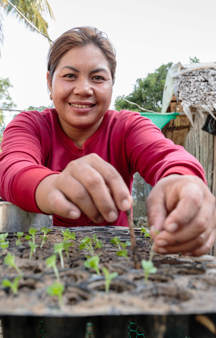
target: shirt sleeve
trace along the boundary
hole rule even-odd
[[[155,125],[147,118],[141,116],[137,113],[132,113],[125,122],[127,126],[126,141],[126,149],[132,172],[139,172],[141,176],[145,179],[145,181],[153,186],[162,178],[171,174],[190,175],[194,175],[200,177],[206,184],[205,172],[198,160],[181,146],[175,144],[164,136],[159,128]]]
[[[28,112],[23,112],[10,122],[4,133],[3,140],[1,145],[0,162],[0,194],[2,198],[13,203],[25,210],[32,212],[41,212],[36,203],[35,198],[35,191],[39,183],[46,177],[52,174],[59,173],[48,168],[44,165],[45,161],[45,150],[38,125],[37,116],[36,112],[31,114]],[[45,143],[49,144],[49,138],[46,136],[47,142]]]

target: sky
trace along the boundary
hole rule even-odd
[[[49,26],[48,32],[53,41],[65,31],[73,27],[86,25],[95,26],[106,33],[114,46],[117,56],[117,68],[116,79],[113,90],[112,107],[117,95],[127,95],[132,92],[137,79],[145,77],[163,64],[170,62],[188,64],[190,57],[198,57],[201,62],[216,62],[216,0],[108,0],[49,0],[56,20],[48,20]],[[41,35],[28,29],[25,25],[14,16],[3,14],[2,20],[4,40],[0,47],[1,52],[0,63],[0,78],[9,78],[12,87],[9,92],[17,109],[26,109],[30,106],[46,106],[51,104],[46,82],[46,67],[49,42]],[[7,114],[7,121],[11,115]]]

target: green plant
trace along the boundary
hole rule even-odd
[[[2,242],[4,241],[0,242],[0,248],[3,249],[3,250],[8,248],[9,244],[9,242],[8,241]]]
[[[37,232],[37,228],[36,230],[35,228],[31,227],[28,232],[29,234],[24,237],[28,240],[32,240],[32,241],[35,245],[35,236]]]
[[[118,275],[118,273],[116,272],[110,273],[104,266],[102,269],[105,279],[105,290],[108,294],[110,287],[110,286],[112,279],[116,278]]]
[[[36,249],[36,248],[39,246],[32,241],[27,242],[29,243],[30,249],[30,253],[29,257],[31,260],[34,253],[35,255]]]
[[[64,250],[64,243],[62,242],[60,243],[56,243],[54,246],[54,253],[57,253],[59,255],[60,259],[61,267],[64,268],[64,263],[62,251]]]
[[[157,269],[154,265],[152,261],[148,260],[142,260],[141,262],[143,270],[144,270],[145,281],[147,281],[149,277],[150,274],[152,274],[156,273]]]
[[[43,233],[43,235],[41,235],[41,239],[42,239],[40,247],[41,249],[45,243],[47,239],[47,234],[52,230],[46,227],[42,227],[41,230]]]
[[[149,230],[144,227],[141,227],[140,232],[140,233],[144,235],[145,238],[151,238],[151,236]]]
[[[18,290],[19,282],[21,278],[22,277],[18,276],[12,281],[8,280],[9,279],[4,279],[2,282],[2,286],[5,287],[9,287],[13,293],[13,294],[17,294]]]
[[[68,229],[62,231],[64,242],[67,241],[71,240],[75,240],[76,239],[76,235],[75,232],[72,232]]]
[[[95,270],[98,275],[100,275],[99,266],[99,256],[93,256],[89,257],[84,263],[84,266],[90,269],[91,269]]]
[[[58,281],[60,281],[59,274],[56,264],[56,256],[55,254],[51,256],[46,259],[46,263],[47,267],[53,268],[55,274]]]
[[[0,234],[0,243],[2,242],[6,242],[5,241],[8,236],[8,233],[4,233]]]
[[[47,293],[52,296],[57,296],[58,298],[59,307],[61,307],[62,303],[62,295],[64,291],[64,286],[61,282],[57,281],[54,282],[54,283],[47,288]]]
[[[95,233],[92,238],[94,244],[94,248],[97,249],[98,249],[102,248],[102,244],[101,240],[98,239]]]
[[[16,246],[20,246],[21,244],[21,238],[24,234],[24,232],[17,232],[17,235]]]
[[[91,256],[95,255],[94,254],[94,249],[92,243],[92,239],[89,237],[87,236],[83,238],[80,243],[79,248],[81,250],[88,250]]]
[[[110,240],[111,243],[117,247],[118,247],[118,251],[116,253],[117,256],[128,257],[128,250],[125,248],[128,246],[130,246],[130,242],[129,241],[123,242],[121,242],[119,237],[116,236],[111,239]]]
[[[17,266],[15,262],[15,257],[16,256],[12,255],[9,251],[7,255],[4,259],[4,264],[5,264],[15,269],[19,275],[22,275],[22,272],[21,271]]]

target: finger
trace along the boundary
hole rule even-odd
[[[129,190],[125,182],[121,176],[115,168],[111,165],[108,162],[104,161],[99,157],[96,158],[100,160],[98,161],[94,161],[93,165],[94,169],[98,171],[100,173],[109,189],[110,193],[116,205],[119,210],[125,211],[131,208],[132,204],[132,198]]]
[[[168,225],[171,224],[177,224],[175,225],[183,224],[187,224],[193,221],[195,217],[196,218],[198,213],[199,213],[201,208],[203,208],[203,204],[205,206],[203,193],[197,188],[199,187],[194,188],[194,184],[189,184],[183,191],[180,195],[179,197],[179,201],[175,206],[174,210],[170,212],[164,224],[164,228],[168,231],[176,231],[178,227],[170,226]],[[191,189],[193,186],[193,193],[191,193]],[[168,208],[170,208],[170,205],[168,205]],[[207,216],[210,213],[207,213],[206,218]]]
[[[161,191],[157,191],[153,188],[148,197],[146,202],[147,206],[147,214],[149,226],[151,227],[151,235],[153,238],[162,230],[164,222],[166,218],[167,214],[167,212],[165,204],[164,195]]]
[[[94,222],[96,223],[104,221],[103,217],[101,216],[92,199],[88,192],[82,184],[73,177],[69,175],[63,174],[60,179],[59,177],[58,184],[62,192],[66,198],[67,200],[72,202],[85,214]]]
[[[208,239],[204,244],[204,245],[191,252],[191,255],[194,256],[200,256],[206,254],[208,254],[210,250],[214,244],[216,237],[216,231],[215,231],[211,233]]]
[[[57,190],[52,190],[52,192],[46,197],[50,200],[49,204],[52,211],[53,209],[53,213],[54,213],[65,218],[67,218],[76,219],[80,217],[81,213],[78,207],[68,200],[65,197],[60,191],[56,189]]]
[[[160,242],[156,243],[155,244],[154,248],[156,252],[169,254],[176,253],[187,253],[192,252],[199,248],[204,246],[206,242],[207,242],[210,235],[209,233],[205,233],[187,242],[181,243],[179,243],[175,245],[169,246],[171,245],[161,246],[156,245],[159,243],[160,245]]]

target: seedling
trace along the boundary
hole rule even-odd
[[[74,245],[73,244],[72,242],[66,242],[68,241],[64,242],[63,243],[64,248],[67,258],[69,258],[69,248]]]
[[[21,238],[24,234],[24,232],[17,232],[17,235],[16,246],[20,246],[21,244]]]
[[[99,249],[102,248],[102,244],[101,240],[98,239],[95,233],[93,236],[93,240],[95,249]]]
[[[47,293],[52,296],[57,296],[58,298],[59,307],[61,307],[62,303],[62,295],[64,291],[64,285],[58,281],[55,281],[54,283],[47,288]]]
[[[64,242],[67,241],[71,240],[75,240],[76,239],[76,235],[75,232],[72,232],[68,229],[62,231]]]
[[[91,256],[93,257],[89,257],[84,263],[84,266],[90,269],[91,269],[95,270],[98,275],[100,275],[99,266],[99,256]]]
[[[116,253],[117,256],[126,257],[128,257],[128,250],[125,248],[128,246],[130,246],[130,242],[129,241],[123,242],[120,241],[119,237],[116,236],[114,237],[109,241],[113,244],[118,247],[119,250]]]
[[[59,274],[56,264],[56,256],[55,254],[51,256],[46,259],[46,265],[51,268],[53,268],[55,274],[58,281],[60,281]]]
[[[48,237],[47,238],[47,234],[52,230],[46,227],[42,227],[41,230],[43,233],[43,235],[41,237],[42,241],[41,242],[40,248],[42,248],[44,245]]]
[[[0,248],[3,249],[3,250],[8,248],[9,244],[9,242],[8,241],[2,242],[4,241],[0,242]]]
[[[145,281],[147,281],[149,277],[149,274],[153,274],[156,273],[157,269],[153,264],[152,261],[148,260],[142,260],[141,263],[144,271]]]
[[[30,251],[29,259],[30,258],[31,260],[34,253],[35,255],[36,249],[36,248],[39,246],[32,241],[29,241]]]
[[[37,230],[38,229],[36,229],[32,227],[31,227],[28,232],[29,232],[29,235],[27,235],[24,237],[28,240],[32,240],[32,241],[35,245],[35,237]]]
[[[149,230],[144,227],[140,227],[142,228],[140,230],[141,234],[143,234],[145,238],[151,238],[151,236]]]
[[[2,242],[6,242],[5,241],[8,235],[8,233],[4,233],[0,234],[0,243]]]
[[[17,266],[15,262],[15,257],[16,256],[12,255],[9,251],[7,255],[4,259],[4,264],[5,264],[15,269],[19,275],[22,275],[22,272],[21,271]]]
[[[2,282],[2,286],[5,287],[9,287],[13,293],[13,294],[17,294],[18,290],[19,282],[21,278],[22,277],[18,276],[12,281],[8,280],[9,279],[4,279]]]
[[[91,256],[95,255],[94,254],[94,249],[92,243],[92,239],[89,237],[87,236],[85,237],[81,240],[79,248],[80,250],[84,250],[84,249],[88,250]]]
[[[102,269],[105,279],[105,292],[108,293],[110,288],[110,286],[112,279],[116,278],[118,275],[118,273],[116,272],[110,273],[104,266]]]
[[[62,242],[63,243],[58,243],[54,245],[54,253],[57,253],[59,255],[60,259],[61,267],[64,268],[64,263],[62,251],[64,250],[64,243]]]

